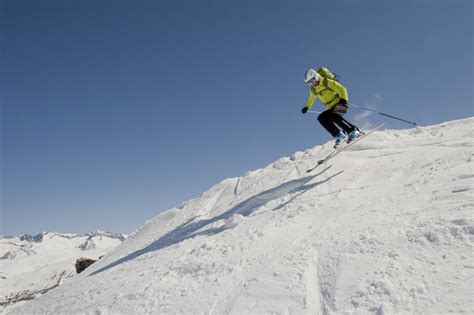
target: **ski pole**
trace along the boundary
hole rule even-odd
[[[351,103],[349,103],[351,106],[362,109],[363,110],[374,112],[381,115],[394,119],[408,123],[412,124],[412,125],[416,126],[419,125],[415,122],[408,121],[397,117],[380,112],[378,112],[372,109],[367,108]]]

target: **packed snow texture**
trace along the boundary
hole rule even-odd
[[[84,272],[55,289],[29,303],[11,310],[12,314],[48,313],[53,314],[145,314],[149,313],[224,314],[272,313],[285,314],[417,314],[473,313],[474,256],[473,251],[474,232],[473,207],[474,178],[473,159],[474,117],[433,126],[404,130],[377,131],[309,174],[304,172],[332,150],[332,142],[281,159],[262,169],[249,172],[242,177],[223,180],[199,197],[160,214],[148,222],[112,252]]]
[[[59,285],[76,274],[75,267],[76,258],[84,257],[96,260],[123,241],[126,236],[122,234],[113,234],[108,232],[96,231],[85,235],[65,234],[48,232],[44,232],[35,236],[25,235],[18,237],[4,236],[0,237],[0,313],[26,301]]]

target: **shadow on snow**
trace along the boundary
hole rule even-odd
[[[276,187],[262,192],[245,200],[223,213],[210,219],[206,219],[191,223],[195,218],[192,219],[177,227],[146,247],[131,253],[91,273],[89,276],[92,276],[134,259],[147,253],[165,248],[179,243],[183,241],[197,236],[217,234],[231,227],[225,224],[217,228],[211,227],[203,231],[200,231],[206,226],[219,221],[230,219],[234,214],[239,214],[245,217],[250,215],[253,211],[271,201],[290,193],[298,193],[288,201],[273,210],[280,209],[303,193],[324,183],[336,176],[342,173],[342,171],[335,174],[321,181],[311,184],[306,184],[326,171],[332,166],[329,166],[316,175],[309,176],[299,179],[292,180]]]

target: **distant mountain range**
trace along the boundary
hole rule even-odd
[[[0,236],[0,313],[3,307],[10,308],[34,297],[43,294],[59,285],[66,279],[76,275],[75,263],[78,258],[84,257],[96,260],[121,243],[126,239],[128,235],[101,231],[94,231],[83,235],[52,232],[43,232],[34,236],[27,234],[19,236]]]
[[[119,234],[110,232],[97,230],[89,233],[80,235],[78,234],[61,233],[55,232],[50,232],[46,231],[33,236],[29,234],[24,234],[20,236],[10,236],[0,235],[0,240],[8,240],[17,239],[21,241],[33,242],[38,243],[43,242],[44,236],[51,235],[68,239],[88,237],[91,238],[98,236],[100,236],[118,239],[122,241],[128,236],[122,233]]]

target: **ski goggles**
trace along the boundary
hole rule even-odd
[[[316,83],[316,78],[312,77],[314,78],[309,79],[307,82],[308,85],[313,85],[314,83],[315,81]]]

